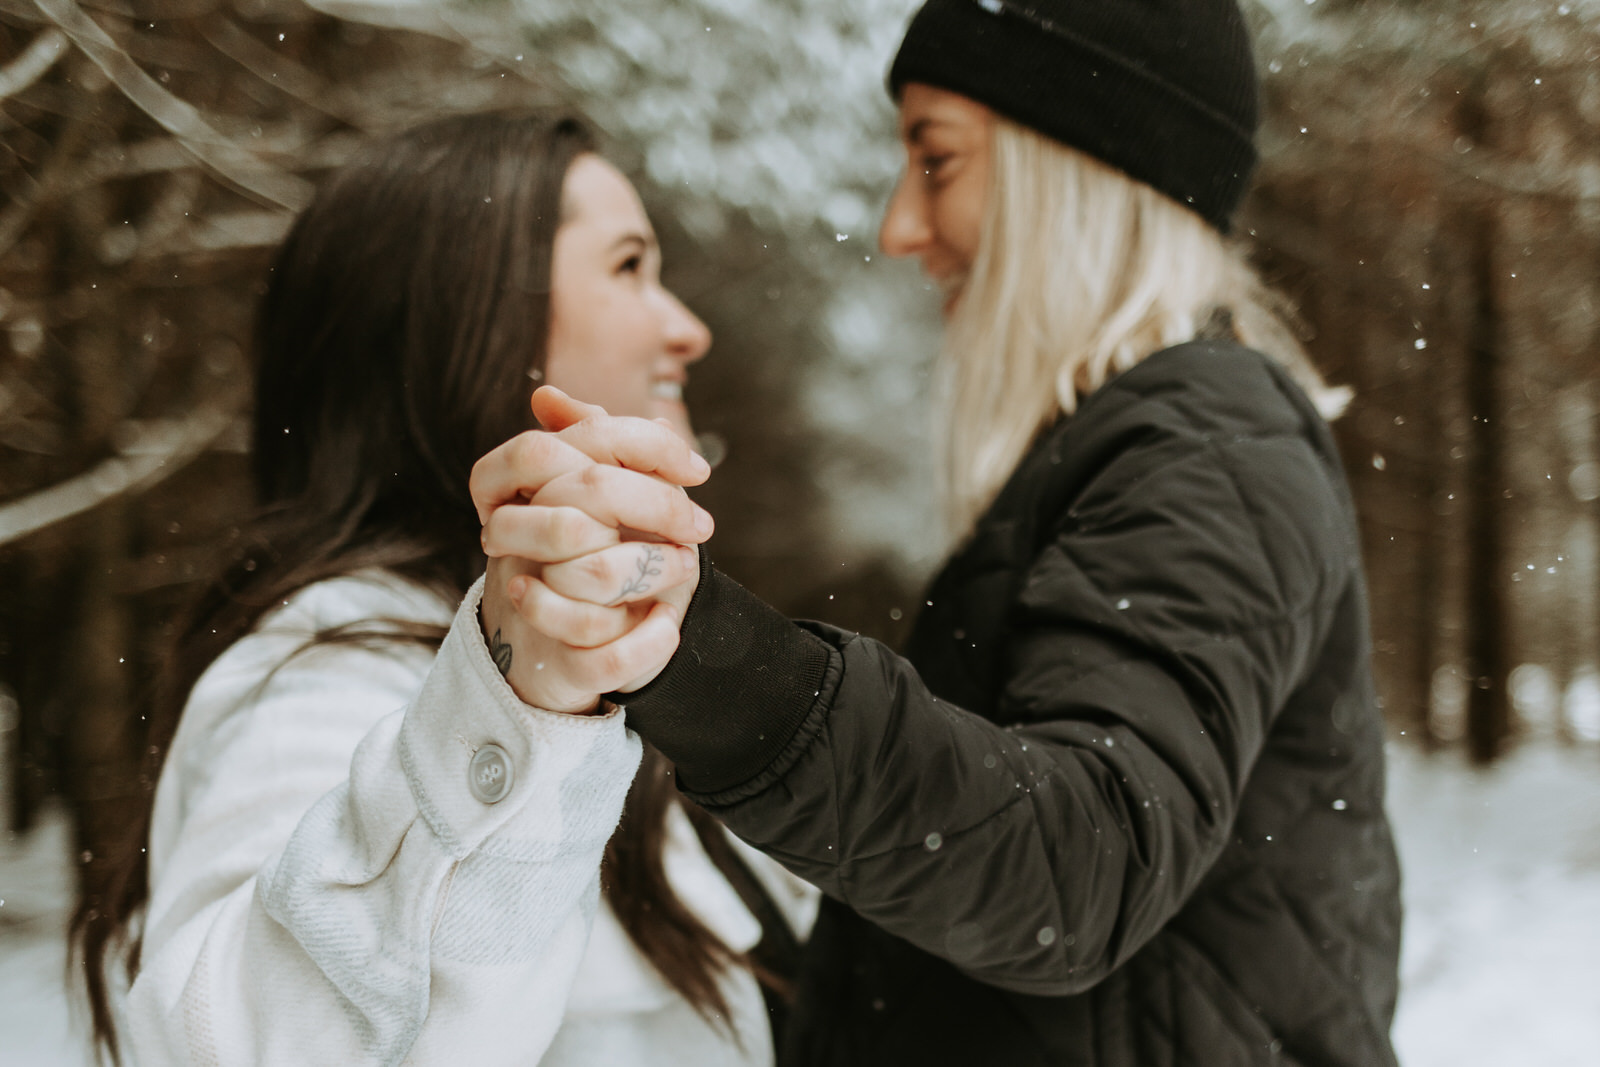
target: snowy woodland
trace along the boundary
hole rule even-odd
[[[150,682],[172,612],[221,559],[246,509],[247,323],[267,254],[319,177],[365,136],[444,112],[556,99],[576,103],[609,135],[609,154],[637,179],[663,238],[669,284],[710,324],[718,340],[689,390],[697,424],[728,457],[699,497],[718,517],[717,562],[780,607],[896,641],[914,614],[917,588],[944,547],[927,468],[927,368],[938,338],[933,298],[912,267],[876,255],[875,220],[900,163],[882,77],[913,0],[0,0],[0,1064],[84,1062],[62,990],[61,924],[75,883],[94,888],[125,803],[151,776],[133,698]],[[1391,804],[1406,864],[1408,917],[1398,1041],[1405,1064],[1600,1064],[1600,360],[1600,0],[1250,0],[1264,93],[1263,168],[1238,230],[1259,265],[1294,301],[1312,354],[1356,399],[1336,427],[1361,513],[1373,598],[1374,650],[1393,738]]]

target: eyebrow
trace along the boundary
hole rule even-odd
[[[946,126],[952,125],[949,121],[935,116],[927,116],[919,119],[911,125],[905,136],[906,142],[914,144],[920,141],[927,130],[933,127]]]
[[[636,232],[629,232],[614,240],[607,250],[608,254],[619,250],[624,246],[631,243],[639,244],[646,250],[656,247],[656,241],[653,235]]]

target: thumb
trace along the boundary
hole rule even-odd
[[[548,385],[539,387],[533,394],[530,403],[534,416],[547,431],[559,432],[589,417],[603,416],[607,414],[603,408],[575,400],[558,388]]]

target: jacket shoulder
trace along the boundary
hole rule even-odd
[[[1046,526],[1069,509],[1082,492],[1115,464],[1127,472],[1130,457],[1142,456],[1153,465],[1202,447],[1226,451],[1261,442],[1273,442],[1296,451],[1318,472],[1314,480],[1324,488],[1342,483],[1343,473],[1336,446],[1325,421],[1279,363],[1268,356],[1235,343],[1197,341],[1162,350],[1114,378],[1084,400],[1075,414],[1061,419],[1041,436],[997,499],[985,521],[1013,523],[1027,513]]]
[[[449,625],[456,604],[445,601],[437,592],[391,571],[378,568],[369,568],[314,583],[295,592],[279,608],[264,615],[255,632],[259,634],[303,635],[370,622],[378,629],[384,623],[402,623]]]
[[[1092,430],[1100,421],[1137,406],[1139,417],[1203,433],[1254,436],[1317,433],[1324,425],[1313,404],[1277,361],[1260,352],[1232,342],[1194,341],[1159,351],[1113,379],[1085,401],[1076,421]]]
[[[1212,632],[1256,626],[1297,613],[1336,592],[1359,564],[1358,534],[1337,451],[1324,421],[1275,360],[1241,346],[1200,342],[1161,351],[1102,387],[1042,438],[977,530],[962,571],[979,574],[1002,560],[1024,589],[1049,599],[1060,583],[1039,580],[1042,573],[1069,569],[1103,621],[1130,588],[1160,586],[1167,601],[1187,604]]]
[[[419,684],[435,652],[411,641],[385,642],[381,636],[414,625],[449,626],[453,608],[436,593],[391,572],[371,569],[315,583],[297,591],[261,620],[256,629],[229,647],[201,673],[187,700],[180,734],[192,734],[261,700],[275,681],[280,687],[313,686],[338,679],[346,686],[364,683],[381,693],[407,694]],[[374,641],[319,644],[318,637],[336,630],[371,635]]]

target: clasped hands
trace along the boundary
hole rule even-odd
[[[475,464],[469,483],[489,561],[480,618],[491,655],[522,702],[550,711],[583,714],[597,710],[603,693],[638,689],[659,674],[678,647],[679,628],[699,578],[698,545],[711,537],[712,516],[690,500],[682,487],[702,484],[710,475],[710,465],[664,422],[612,416],[546,385],[533,395],[533,411],[546,431],[528,431],[492,451]]]

